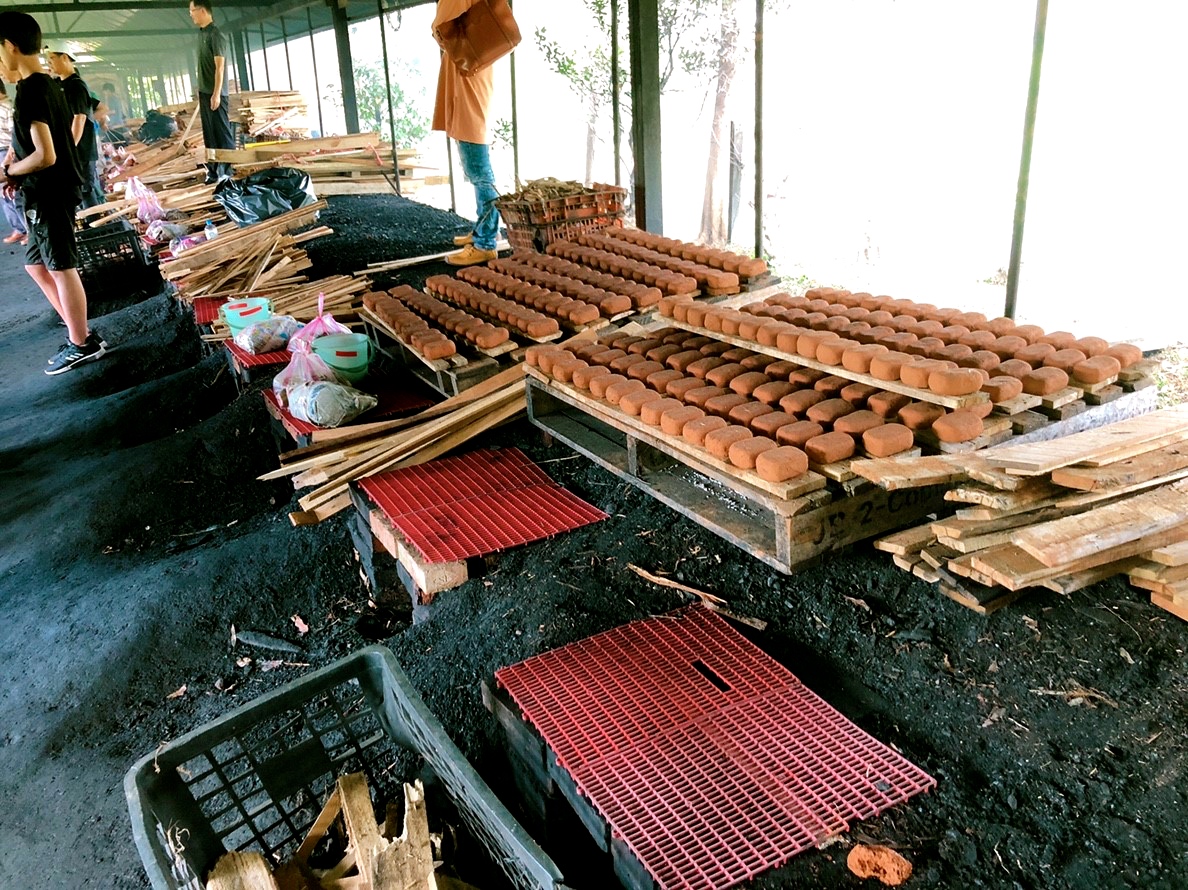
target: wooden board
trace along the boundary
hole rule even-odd
[[[1083,463],[1089,466],[1101,466],[1188,439],[1188,405],[1181,405],[1132,418],[1098,429],[1077,433],[1056,441],[1031,443],[997,448],[983,456],[993,464],[1004,467],[1019,475],[1042,475],[1062,467]]]
[[[1176,567],[1188,565],[1188,541],[1156,547],[1147,555],[1151,560],[1162,565]]]
[[[1142,559],[1136,559],[1135,565],[1128,571],[1132,578],[1138,578],[1166,583],[1188,580],[1188,565],[1174,566],[1166,566],[1156,562]]]
[[[967,473],[960,463],[946,455],[935,455],[904,459],[892,457],[875,459],[855,460],[849,465],[852,471],[887,490],[894,490],[954,483],[967,478]]]
[[[713,456],[706,450],[692,445],[679,438],[664,436],[656,427],[650,427],[639,418],[628,414],[571,386],[559,383],[546,376],[537,369],[525,366],[525,372],[543,391],[588,413],[604,423],[645,441],[654,448],[666,453],[725,485],[750,489],[753,494],[766,494],[782,500],[792,500],[805,494],[825,487],[825,477],[811,471],[796,479],[782,483],[770,483],[751,471],[737,468]]]
[[[1177,599],[1157,593],[1152,592],[1150,597],[1152,604],[1169,612],[1184,621],[1188,621],[1188,601],[1181,599]]]
[[[1081,399],[1083,394],[1081,389],[1074,387],[1067,387],[1055,393],[1041,397],[1041,403],[1042,407],[1050,409],[1057,409]]]
[[[959,584],[939,579],[937,585],[939,590],[952,600],[982,615],[988,615],[1013,602],[1024,594],[1025,590],[1010,591],[1000,587],[988,587]]]
[[[1083,398],[1088,405],[1095,406],[1103,405],[1121,398],[1127,392],[1121,386],[1111,385],[1092,393],[1087,392]]]
[[[850,371],[839,366],[830,365],[779,350],[773,346],[765,346],[752,341],[686,323],[673,318],[664,318],[665,322],[672,326],[782,360],[881,389],[910,396],[914,399],[953,408],[958,408],[987,403],[988,396],[981,392],[959,397],[942,395],[906,385],[898,381],[884,381],[867,374]]]
[[[920,526],[912,527],[878,539],[873,543],[874,549],[902,556],[918,553],[926,547],[930,546],[937,540],[930,523]]]
[[[1016,535],[1015,544],[1048,566],[1067,564],[1083,558],[1101,550],[1115,547],[1182,526],[1188,537],[1188,484],[1178,483],[1170,486],[1139,494],[1112,504],[1101,506],[1087,513],[1050,522],[1023,530]]]
[[[355,506],[365,518],[373,534],[387,552],[397,560],[413,580],[421,594],[422,603],[430,603],[436,593],[458,586],[469,579],[467,563],[463,561],[440,563],[427,563],[395,528],[381,510],[370,501],[356,486],[351,486],[351,499]]]
[[[1042,397],[1028,394],[1021,394],[1015,398],[994,403],[993,415],[1016,415],[1036,407],[1042,404]]]
[[[1083,467],[1079,466],[1063,467],[1052,471],[1051,478],[1054,483],[1068,488],[1089,491],[1122,487],[1155,478],[1188,466],[1188,442],[1174,444],[1101,467]]]
[[[959,443],[942,442],[932,430],[918,430],[914,433],[916,441],[943,454],[963,454],[992,447],[1007,441],[1013,436],[1013,429],[1010,419],[1005,417],[996,417],[992,415],[984,420],[983,432],[975,439]]]
[[[429,359],[409,343],[400,337],[398,333],[372,312],[364,307],[359,310],[359,314],[371,327],[380,332],[390,339],[400,344],[411,354],[429,368],[440,371],[450,369],[457,369],[468,364],[468,360],[457,352],[453,355],[442,359]]]

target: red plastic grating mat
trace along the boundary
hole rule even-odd
[[[298,418],[281,405],[275,393],[271,387],[267,387],[260,391],[265,401],[270,407],[270,412],[280,420],[287,432],[294,437],[310,434],[321,429],[321,427]]]
[[[196,325],[209,325],[219,318],[219,308],[230,300],[226,297],[197,297],[192,302]]]
[[[224,343],[233,360],[242,368],[255,367],[263,367],[273,365],[287,365],[293,356],[287,349],[255,355],[246,351],[231,340],[226,340]]]
[[[868,818],[936,785],[934,779],[835,711],[784,668],[707,609],[696,607],[668,616],[638,621],[497,671],[496,677],[544,739],[580,789],[662,888],[727,888],[748,879],[848,828],[848,820]]]
[[[557,485],[518,449],[481,450],[361,479],[360,485],[399,531],[429,563],[456,561],[497,551],[544,538],[607,518],[604,514]]]

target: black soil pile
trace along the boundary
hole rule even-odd
[[[312,528],[294,529],[286,516],[296,503],[290,484],[254,480],[276,464],[276,448],[258,392],[238,393],[219,355],[205,356],[190,321],[163,296],[99,317],[94,324],[114,346],[105,360],[52,380],[40,372],[62,335],[14,254],[0,254],[7,296],[1,307],[0,471],[8,508],[0,519],[1,707],[5,769],[0,777],[0,887],[140,888],[148,886],[134,849],[121,785],[124,772],[139,756],[284,682],[379,638],[394,650],[428,705],[473,764],[514,810],[499,728],[481,706],[479,683],[503,665],[690,601],[680,593],[642,582],[629,563],[723,596],[735,612],[768,621],[767,631],[747,635],[863,728],[898,749],[938,779],[937,789],[851,829],[838,844],[803,855],[752,882],[762,888],[860,887],[844,863],[856,840],[891,844],[915,864],[911,887],[1183,887],[1188,879],[1184,656],[1188,627],[1115,579],[1068,596],[1034,594],[987,618],[962,609],[868,548],[857,548],[790,577],[776,573],[561,446],[547,446],[525,421],[482,438],[483,446],[522,448],[560,483],[611,515],[606,521],[501,555],[485,575],[438,596],[420,624],[395,624],[361,582],[344,515]],[[371,262],[446,250],[464,220],[393,198],[333,198],[325,220],[337,235],[311,244],[319,275],[353,271]],[[606,875],[582,845],[557,842],[549,847],[575,887],[606,888]],[[298,654],[232,646],[232,626],[290,641]],[[425,266],[391,280],[424,278]]]

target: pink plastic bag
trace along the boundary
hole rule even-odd
[[[144,185],[137,177],[133,176],[128,179],[125,194],[129,197],[136,198],[138,202],[137,218],[142,222],[147,223],[164,218],[166,214],[155,193],[152,189]]]
[[[347,334],[352,333],[350,329],[334,319],[332,315],[325,313],[324,308],[325,295],[321,292],[318,299],[318,313],[316,317],[305,325],[290,341],[289,347],[291,351],[295,351],[294,345],[298,342],[302,342],[307,346],[311,346],[313,340],[324,335],[335,334]]]
[[[283,370],[276,375],[273,382],[273,389],[280,403],[287,406],[289,391],[294,387],[321,381],[332,382],[339,382],[335,373],[321,357],[311,352],[309,344],[303,341],[295,345],[290,342],[290,348],[293,354],[292,358]]]

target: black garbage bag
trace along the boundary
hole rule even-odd
[[[241,228],[316,202],[317,198],[308,173],[292,168],[279,167],[263,170],[241,179],[225,179],[214,189],[214,199],[224,207],[228,217]]]
[[[174,119],[151,108],[146,114],[145,121],[137,130],[137,137],[139,141],[147,144],[167,138],[176,134],[178,129]]]

